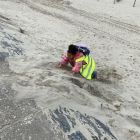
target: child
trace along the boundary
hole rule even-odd
[[[97,72],[95,70],[95,62],[93,58],[91,57],[89,53],[90,53],[89,49],[85,47],[81,46],[79,46],[71,44],[68,48],[67,55],[62,57],[62,59],[59,64],[59,68],[60,67],[67,65],[69,62],[72,66],[72,72],[75,73],[79,73],[85,78],[89,80],[91,80],[93,78],[97,78]]]

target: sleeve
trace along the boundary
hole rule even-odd
[[[72,69],[73,72],[76,73],[80,72],[80,70],[83,64],[83,61],[85,57],[82,53],[81,53],[77,54],[77,56],[75,58],[75,63]]]
[[[80,72],[80,70],[82,66],[82,62],[75,62],[75,64],[73,68],[72,67],[72,72],[76,73]]]
[[[69,61],[68,57],[65,55],[61,57],[61,59],[60,64],[63,65],[67,65]]]

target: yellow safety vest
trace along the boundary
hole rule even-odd
[[[93,71],[95,70],[95,62],[93,58],[89,55],[84,56],[86,55],[83,56],[79,58],[75,60],[77,61],[75,62],[79,62],[83,61],[87,64],[83,65],[82,66],[80,70],[80,74],[85,78],[89,80],[93,79],[92,78]]]

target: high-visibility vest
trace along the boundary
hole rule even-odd
[[[82,66],[80,70],[80,74],[85,78],[89,80],[93,79],[92,78],[92,75],[95,69],[95,62],[93,58],[89,55],[84,56],[86,55],[83,56],[75,60],[77,62],[79,62],[83,61],[87,64],[83,65]]]

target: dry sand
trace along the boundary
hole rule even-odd
[[[109,127],[118,140],[140,140],[140,63],[140,3],[136,2],[136,7],[132,8],[133,1],[123,1],[114,5],[113,1],[79,0],[71,0],[69,1],[57,0],[0,0],[0,27],[1,31],[0,35],[1,41],[0,52],[4,52],[0,58],[5,60],[1,61],[0,78],[1,84],[10,85],[10,89],[14,92],[14,102],[18,102],[25,100],[33,99],[37,107],[49,118],[48,114],[49,110],[54,110],[59,107],[70,109],[97,118]],[[71,43],[83,43],[90,47],[91,55],[95,58],[98,74],[98,80],[87,81],[78,75],[72,75],[70,68],[60,69],[55,67],[61,56],[67,49],[67,46]],[[67,135],[72,133],[75,130],[79,130],[85,136],[87,140],[92,140],[91,135],[92,133],[88,127],[82,125],[76,121],[77,125],[62,137],[60,139],[68,139]],[[6,139],[5,133],[8,126],[1,131],[1,138]],[[59,139],[54,137],[50,138],[40,137],[36,139],[44,140]],[[12,46],[7,47],[6,41]],[[28,139],[35,139],[35,138],[28,137]],[[12,126],[12,122],[8,127]],[[70,114],[74,117],[73,113]],[[55,129],[58,130],[57,126]]]

